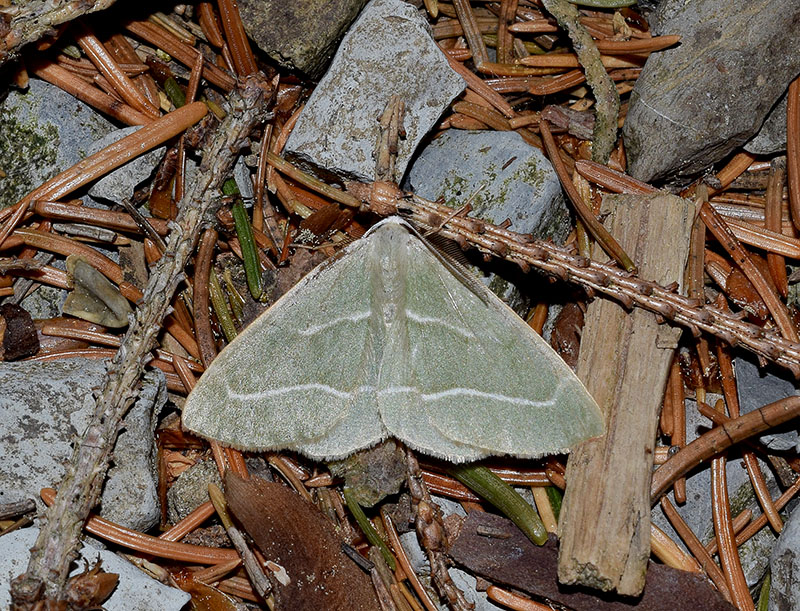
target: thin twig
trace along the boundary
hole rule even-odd
[[[751,282],[769,310],[783,337],[795,343],[800,341],[798,334],[790,318],[786,307],[758,269],[747,252],[738,241],[722,217],[710,205],[706,200],[699,206],[699,214],[710,231],[740,268],[747,278]]]
[[[446,538],[440,510],[433,502],[422,478],[418,463],[416,458],[411,450],[407,450],[407,478],[415,513],[417,533],[421,544],[428,556],[432,578],[440,594],[446,599],[452,611],[469,611],[475,607],[465,599],[463,593],[453,582],[448,572],[448,565],[444,550]]]
[[[756,496],[773,529],[778,533],[782,531],[783,523],[774,504],[754,452],[750,449],[743,449],[742,456]],[[717,358],[723,395],[731,418],[740,417],[740,408],[734,370],[731,355],[721,344],[717,350]]]
[[[602,64],[600,53],[591,36],[579,20],[580,14],[576,5],[563,0],[543,0],[544,6],[556,19],[561,27],[567,30],[575,51],[585,71],[586,79],[594,94],[596,102],[596,118],[593,137],[592,159],[597,162],[606,163],[616,143],[617,123],[620,101],[615,85]]]
[[[34,499],[26,499],[21,501],[6,503],[0,505],[0,519],[4,520],[36,511],[36,505]]]
[[[598,241],[606,252],[628,271],[635,271],[635,266],[631,259],[615,239],[599,221],[592,210],[588,207],[574,185],[559,155],[557,146],[548,126],[548,122],[543,120],[540,124],[540,131],[547,155],[558,175],[562,185],[574,207],[576,212],[594,239]]]
[[[770,428],[778,426],[800,414],[800,397],[793,396],[776,401],[717,427],[699,437],[676,454],[654,472],[651,487],[651,503],[657,502],[674,481],[705,460],[723,451],[732,445]]]
[[[46,2],[30,2],[4,5],[3,11],[6,31],[0,41],[0,65],[15,57],[16,52],[23,46],[53,32],[56,26],[67,22],[85,14],[106,9],[113,4],[115,0],[88,0],[84,2],[75,2],[71,0],[54,0]]]

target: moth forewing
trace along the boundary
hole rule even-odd
[[[460,463],[487,455],[507,454],[528,457],[563,451],[579,441],[602,432],[602,422],[597,406],[571,371],[542,339],[487,289],[468,286],[447,270],[425,246],[413,238],[408,241],[408,283],[406,308],[410,366],[406,384],[381,379],[379,397],[381,416],[390,433],[423,451]],[[398,356],[387,352],[383,358],[391,362],[398,360]]]
[[[266,311],[221,352],[201,378],[187,400],[183,413],[183,425],[191,431],[234,447],[255,450],[296,448],[316,458],[343,457],[362,447],[374,444],[386,435],[375,410],[374,379],[377,370],[375,352],[380,352],[381,335],[375,333],[376,325],[370,321],[372,293],[367,277],[370,241],[358,241],[345,249],[342,256],[313,270]],[[309,444],[309,452],[297,445]]]

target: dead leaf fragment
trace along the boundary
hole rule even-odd
[[[449,555],[457,562],[476,574],[493,582],[511,586],[538,598],[556,602],[576,611],[671,611],[675,609],[702,609],[706,611],[733,611],[734,607],[729,603],[700,575],[653,563],[648,564],[645,589],[641,597],[630,598],[562,585],[557,582],[557,543],[553,535],[543,547],[536,546],[509,520],[491,513],[474,511],[469,513],[458,532],[450,541]]]
[[[132,310],[129,303],[120,293],[117,287],[91,265],[82,257],[74,255],[69,255],[66,262],[68,278],[74,288],[67,297],[63,306],[63,312],[85,320],[113,328],[120,328],[128,325],[128,317]]]
[[[578,302],[567,302],[562,308],[556,319],[551,336],[551,346],[572,369],[576,367],[579,355],[581,334],[584,324],[584,310]]]
[[[372,507],[386,497],[397,493],[406,480],[405,452],[392,440],[388,440],[371,448],[356,453],[342,460],[329,463],[329,469],[334,476],[344,477],[346,486],[354,496],[359,505],[367,507]]]
[[[734,269],[727,278],[727,282],[725,286],[726,293],[735,304],[741,307],[758,319],[765,320],[769,317],[769,310],[751,282],[739,269]]]
[[[84,572],[74,576],[68,581],[66,592],[67,602],[70,609],[87,609],[98,608],[111,594],[118,584],[119,575],[115,573],[109,573],[102,570],[100,560],[90,568],[87,560]]]
[[[283,568],[288,578],[287,585],[273,579],[273,593],[280,608],[302,611],[316,611],[322,609],[330,611],[372,611],[380,608],[369,576],[342,552],[342,541],[335,533],[333,525],[317,508],[283,485],[256,478],[245,480],[229,472],[225,476],[226,496],[229,508],[262,552],[265,558]]]

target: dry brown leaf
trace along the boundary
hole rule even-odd
[[[245,480],[229,472],[225,476],[226,496],[230,509],[262,552],[265,558],[283,567],[290,581],[285,585],[273,579],[273,592],[279,607],[296,611],[316,611],[323,609],[330,611],[372,611],[380,608],[369,576],[342,552],[342,541],[335,533],[333,525],[317,508],[283,485],[256,478]]]

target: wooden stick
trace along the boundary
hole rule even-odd
[[[649,490],[658,413],[680,331],[660,327],[653,316],[636,311],[631,313],[606,301],[596,301],[588,306],[577,370],[579,376],[606,414],[607,435],[586,442],[572,451],[567,466],[567,488],[561,513],[560,530],[559,580],[563,583],[576,583],[633,596],[640,594],[644,585],[646,565],[650,552],[650,505]],[[624,248],[633,253],[644,274],[665,283],[680,280],[686,263],[694,208],[690,202],[667,194],[645,196],[605,196],[603,206],[611,210],[610,227]],[[670,249],[663,249],[664,236],[669,236]]]

